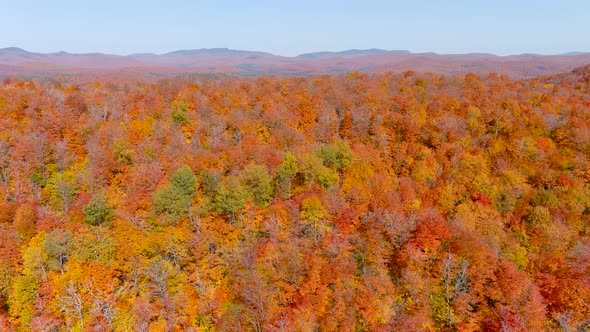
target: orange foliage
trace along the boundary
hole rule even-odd
[[[371,75],[355,72],[345,76],[240,78],[195,76],[142,83],[126,77],[89,83],[72,78],[49,80],[6,79],[0,86],[0,330],[103,330],[386,331],[394,330],[497,331],[583,330],[588,328],[590,285],[590,103],[589,68],[550,77],[513,81],[502,75],[449,77],[412,72]],[[108,216],[108,222],[88,223],[86,216]],[[178,211],[173,222],[164,211]]]

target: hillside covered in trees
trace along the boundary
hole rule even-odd
[[[590,71],[588,67],[560,75],[513,82],[501,74],[448,76],[410,72],[286,78],[198,77],[194,79],[169,79],[151,83],[122,78],[90,82],[73,79],[5,79],[0,85],[0,331],[584,331],[590,328]]]
[[[370,74],[411,70],[421,72],[433,72],[446,75],[463,75],[467,73],[484,74],[492,72],[500,72],[514,79],[522,79],[571,71],[574,68],[590,63],[590,53],[576,52],[551,55],[531,54],[518,54],[503,56],[486,53],[453,54],[415,53],[406,50],[354,49],[338,52],[324,52],[308,53],[295,56],[283,56],[257,51],[247,51],[222,48],[178,50],[162,54],[147,53],[131,54],[126,56],[100,53],[68,53],[63,51],[51,53],[36,53],[14,47],[0,48],[0,79],[7,77],[40,77],[75,76],[79,80],[100,75],[118,76],[123,72],[127,78],[152,80],[158,78],[194,73],[226,74],[235,76],[254,77],[265,75],[287,76],[336,75],[357,71]]]

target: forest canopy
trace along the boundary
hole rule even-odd
[[[590,328],[590,71],[588,67],[555,76],[513,81],[500,74],[448,76],[413,72],[282,78],[194,77],[142,82],[123,77],[89,82],[75,79],[5,79],[0,86],[0,329],[9,331],[393,331],[582,331]]]

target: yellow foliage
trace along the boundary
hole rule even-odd
[[[129,142],[132,144],[138,144],[145,140],[153,134],[153,128],[154,120],[151,116],[147,116],[142,119],[135,119],[130,122],[126,129],[127,129]]]
[[[257,130],[256,133],[257,137],[260,141],[260,142],[264,144],[268,144],[269,142],[270,136],[270,132],[266,126],[265,125],[261,125]]]
[[[372,196],[366,182],[369,179],[374,176],[374,171],[370,164],[362,160],[360,161],[355,161],[347,171],[342,181],[341,190],[350,197],[358,198],[362,202],[371,200]]]

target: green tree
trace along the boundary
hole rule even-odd
[[[173,174],[169,182],[158,190],[156,192],[153,196],[154,209],[157,214],[168,216],[175,222],[186,216],[188,213],[194,197],[196,190],[197,181],[195,176],[189,166],[183,166]]]
[[[276,182],[282,198],[287,199],[291,198],[292,183],[293,179],[299,170],[296,157],[292,153],[287,152],[281,164],[277,167],[276,174]]]
[[[66,214],[68,213],[78,191],[76,187],[76,176],[74,172],[69,170],[62,173],[58,172],[53,173],[49,180],[46,188],[49,192],[52,204],[57,208],[61,209],[62,213]]]
[[[197,179],[190,167],[185,165],[175,172],[172,176],[170,180],[171,184],[180,190],[183,195],[193,197],[196,192]]]
[[[536,206],[528,216],[526,219],[526,221],[529,226],[543,228],[547,227],[551,221],[551,216],[549,211],[546,207],[540,206]]]
[[[262,165],[258,165],[252,164],[247,167],[244,172],[244,183],[255,204],[263,208],[267,208],[271,203],[274,193],[274,189],[272,185],[272,179],[266,167]]]
[[[174,122],[179,124],[182,125],[190,123],[190,120],[188,116],[188,106],[186,102],[176,101],[175,100],[172,104],[172,110],[171,117]]]
[[[303,176],[305,183],[310,185],[317,180],[317,176],[326,170],[326,167],[324,166],[321,158],[315,154],[311,153],[306,153],[301,157],[300,164],[300,168],[299,166],[300,171]]]
[[[343,141],[339,141],[323,147],[318,151],[318,156],[322,159],[325,166],[331,168],[335,169],[341,172],[352,164],[353,158],[354,156],[350,147],[347,143]]]
[[[96,229],[91,232],[78,235],[72,240],[71,249],[72,260],[82,263],[95,262],[109,264],[115,259],[115,243],[108,233],[109,231],[105,229]]]
[[[238,179],[234,177],[231,177],[224,180],[216,194],[213,204],[214,209],[219,213],[230,217],[231,221],[234,221],[237,213],[243,209],[248,198],[248,194],[245,187],[240,183]]]
[[[210,172],[204,172],[202,175],[201,182],[201,186],[203,190],[203,194],[212,198],[214,197],[220,185],[220,178],[218,174],[208,173]]]
[[[340,177],[338,173],[334,170],[333,169],[325,168],[322,172],[318,174],[317,179],[317,183],[322,187],[325,189],[328,189],[336,185],[340,182]]]
[[[42,248],[45,254],[46,258],[45,260],[48,268],[52,270],[59,270],[63,273],[65,264],[69,259],[72,246],[73,234],[68,230],[56,229],[46,235],[44,239]]]
[[[301,172],[303,175],[306,183],[310,184],[315,182],[325,189],[328,189],[333,186],[338,184],[341,177],[335,169],[326,167],[320,153],[316,154],[305,154],[301,159]]]
[[[107,195],[101,193],[96,195],[90,200],[88,204],[84,206],[83,211],[85,217],[84,219],[86,223],[96,226],[99,226],[103,224],[108,222],[114,218],[115,214],[114,210],[110,207]]]

